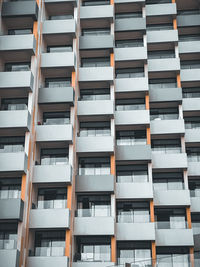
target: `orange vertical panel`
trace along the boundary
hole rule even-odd
[[[172,3],[176,3],[176,0],[172,0]]]
[[[25,174],[23,175],[22,176],[21,191],[21,198],[24,202],[25,201],[25,197],[26,187],[26,175]]]
[[[36,0],[36,1],[39,7],[39,0]]]
[[[156,246],[155,241],[152,241],[151,245],[152,247],[152,266],[155,267],[156,267]]]
[[[110,56],[110,64],[113,68],[114,66],[114,53],[111,53]]]
[[[147,145],[150,145],[151,143],[151,137],[150,130],[149,126],[146,130],[147,140]]]
[[[115,156],[113,155],[112,154],[110,159],[111,161],[110,165],[111,163],[111,174],[114,175],[115,175],[116,170],[115,169]]]
[[[69,185],[67,188],[67,208],[71,210],[72,206],[72,185]]]
[[[155,222],[154,209],[154,204],[152,199],[150,202],[150,216],[151,222]]]
[[[38,37],[38,23],[36,20],[33,25],[33,33],[37,41]]]
[[[177,84],[178,88],[181,88],[181,81],[180,74],[178,74],[177,77]]]
[[[194,249],[192,246],[190,249],[190,259],[191,267],[195,267],[194,256]]]
[[[113,235],[111,238],[111,262],[116,262],[116,239]]]
[[[177,20],[175,19],[173,19],[173,26],[174,30],[177,30]]]
[[[114,0],[110,0],[110,4],[113,5],[114,4]]]
[[[65,243],[65,256],[70,257],[70,250],[71,236],[69,228],[67,231],[66,229]]]
[[[76,73],[74,72],[72,72],[72,82],[71,83],[73,88],[75,88],[76,78]]]
[[[190,207],[186,207],[186,214],[187,218],[188,228],[191,229],[192,228],[191,217]]]
[[[149,102],[149,95],[147,95],[146,94],[145,99],[146,110],[149,110],[150,107]]]

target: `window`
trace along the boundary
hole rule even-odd
[[[104,57],[106,58],[82,58],[81,61],[81,67],[101,67],[110,66],[110,58],[108,57]]]
[[[69,124],[70,122],[70,112],[44,112],[43,115],[43,124],[46,125],[56,125]]]
[[[35,235],[35,248],[34,255],[37,256],[64,256],[65,246],[65,231],[45,231],[43,232],[36,232]]]
[[[171,120],[178,119],[179,117],[179,113],[178,108],[151,108],[150,111],[150,119],[153,120]]]
[[[168,78],[166,79],[150,79],[149,82],[149,87],[150,89],[163,88],[163,89],[166,88],[175,88],[177,87],[177,83],[176,79],[172,79]]]
[[[117,172],[116,170],[117,183],[139,183],[148,182],[148,169],[147,165],[118,165],[116,168]]]
[[[8,35],[19,35],[32,34],[32,29],[28,28],[29,29],[9,29],[8,31]]]
[[[21,178],[5,178],[0,180],[0,199],[19,199],[21,196]]]
[[[0,153],[11,153],[22,152],[24,151],[24,147],[25,137],[19,136],[21,137],[0,137]]]
[[[64,77],[66,78],[46,78],[45,81],[45,87],[49,88],[64,87],[70,87],[71,85],[71,79],[69,78]]]
[[[110,5],[110,1],[108,0],[97,0],[93,1],[95,0],[89,1],[85,0],[87,1],[82,1],[82,6],[93,6],[106,5]]]
[[[111,247],[110,242],[111,242],[109,237],[81,237],[77,238],[77,252],[74,257],[74,261],[91,262],[110,262],[111,258]]]
[[[41,165],[56,165],[67,164],[68,162],[68,149],[66,148],[62,148],[58,149],[41,149]]]
[[[145,110],[145,99],[143,98],[132,98],[134,99],[128,98],[130,99],[116,99],[115,104],[116,102],[116,109],[117,111],[134,110]]]
[[[109,100],[110,98],[110,88],[102,88],[100,89],[81,89],[80,92],[80,100],[84,101],[91,100]]]
[[[173,24],[171,23],[166,23],[164,24],[154,24],[150,25],[152,24],[147,25],[147,31],[158,31],[169,30],[173,30]]]
[[[129,18],[142,17],[142,12],[128,12],[124,13],[119,13],[115,14],[115,19],[120,19]]]
[[[9,250],[16,249],[17,247],[17,230],[18,224],[16,223],[11,223],[5,222],[7,223],[1,223],[0,226],[0,250]]]
[[[18,71],[29,71],[30,69],[30,62],[25,62],[23,63],[6,63],[5,66],[5,71],[11,72]]]
[[[106,195],[97,195],[81,196],[81,195],[77,197],[77,210],[76,215],[79,217],[93,217],[110,216],[110,196]]]
[[[144,77],[144,68],[127,68],[125,69],[117,69],[115,70],[116,78],[131,78]]]
[[[185,61],[181,61],[181,69],[199,69],[200,67],[200,62],[199,60],[195,60],[189,61],[191,60],[187,60]]]
[[[199,162],[200,160],[200,147],[187,147],[186,150],[188,158],[188,161],[193,162]]]
[[[72,52],[72,46],[68,45],[70,46],[49,46],[47,47],[47,51],[48,53],[63,52]]]
[[[193,234],[195,235],[200,234],[200,214],[198,213],[193,213],[191,214],[192,224]]]
[[[199,98],[200,96],[200,88],[198,87],[194,87],[190,88],[183,88],[183,97],[186,98]]]
[[[80,122],[80,130],[79,134],[81,137],[92,136],[109,136],[111,135],[110,126],[110,122]]]
[[[99,28],[95,29],[83,29],[82,32],[82,36],[89,36],[87,35],[91,36],[89,35],[93,36],[106,35],[110,35],[110,28]]]
[[[200,36],[199,33],[197,34],[189,34],[179,35],[179,39],[181,42],[188,41],[196,41],[200,40]]]
[[[135,145],[146,144],[146,131],[144,130],[137,130],[133,131],[117,131],[116,133],[117,145]]]
[[[149,5],[154,4],[158,4],[171,3],[171,0],[146,0],[146,4],[151,4]]]
[[[2,99],[1,104],[1,110],[27,110],[28,106],[28,98],[19,98],[15,99],[9,98],[7,99]]]
[[[39,188],[38,191],[38,195],[37,208],[40,209],[63,209],[67,207],[67,188]]]
[[[149,203],[145,202],[118,202],[117,205],[117,222],[120,223],[143,223],[150,222],[150,216]]]
[[[60,20],[73,19],[73,15],[71,14],[67,15],[55,15],[49,16],[49,20]]]
[[[175,52],[174,50],[170,50],[168,51],[149,51],[148,54],[148,59],[155,59],[170,58],[175,58]]]
[[[200,197],[200,180],[197,179],[193,180],[189,179],[189,183],[190,195],[192,197]]]
[[[116,40],[115,43],[115,47],[118,48],[136,47],[142,47],[143,45],[143,39],[128,39],[126,40]]]
[[[79,175],[109,175],[110,173],[110,158],[102,157],[94,158],[79,158]]]
[[[186,117],[184,118],[185,124],[185,128],[188,129],[199,129],[200,127],[200,120],[199,116],[196,116],[192,117]]]
[[[161,140],[152,140],[152,145],[151,143],[152,150],[153,152],[160,153],[171,153],[169,154],[177,153],[181,153],[181,144],[180,139],[171,139],[165,140],[159,139]]]
[[[178,172],[179,173],[154,173],[153,176],[153,184],[154,190],[162,191],[163,190],[183,190],[184,188],[183,178],[183,174]]]

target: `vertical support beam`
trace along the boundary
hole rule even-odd
[[[180,88],[181,88],[181,81],[180,74],[177,74],[177,87]]]
[[[21,198],[24,202],[25,200],[26,186],[26,174],[22,175],[21,192]]]
[[[112,175],[116,175],[116,171],[115,162],[115,156],[113,155],[111,155],[110,162],[111,169],[111,173]]]
[[[156,267],[156,246],[155,241],[152,241],[151,243],[152,257],[152,266],[155,267]]]
[[[66,230],[65,241],[65,256],[70,257],[70,250],[71,238],[71,234],[69,229]]]
[[[189,230],[190,229],[192,229],[191,213],[190,208],[191,207],[186,207],[186,216]]]
[[[173,26],[174,30],[177,30],[177,22],[176,18],[174,19],[173,20]]]
[[[151,222],[155,222],[154,209],[154,204],[153,200],[150,200],[150,220]]]
[[[113,235],[111,238],[111,262],[117,263],[116,262],[117,258],[116,251],[117,253],[116,243],[116,239]]]
[[[146,130],[147,140],[147,145],[151,145],[151,139],[150,128],[149,126]]]
[[[114,53],[111,53],[110,56],[110,66],[113,67],[114,67]]]
[[[191,247],[189,252],[190,254],[190,263],[191,265],[190,264],[191,267],[195,267],[194,254],[194,249],[195,248]]]
[[[113,5],[114,5],[114,0],[110,0],[110,4]]]

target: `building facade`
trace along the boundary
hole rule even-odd
[[[0,39],[0,267],[95,267],[124,266],[127,262],[132,267],[200,267],[200,146],[200,0],[13,0],[5,0],[1,2]]]

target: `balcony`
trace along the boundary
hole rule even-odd
[[[190,195],[189,190],[165,190],[167,191],[162,190],[158,191],[159,190],[155,190],[154,193],[154,205],[157,206],[190,206],[191,202],[190,201]]]
[[[115,93],[119,94],[120,95],[122,93],[137,93],[143,95],[147,92],[148,92],[148,80],[146,77],[142,77],[140,78],[121,78],[123,79],[117,78],[115,80]],[[129,84],[129,86],[126,85]]]
[[[114,44],[114,40],[112,35],[107,35],[103,36],[95,36],[95,39],[94,36],[80,36],[79,40],[80,44],[80,50],[84,50],[101,49],[108,49],[113,50]]]
[[[148,182],[142,182],[140,183],[117,183],[116,186],[116,198],[119,199],[153,199],[153,192],[152,183]],[[142,187],[142,191],[141,189]]]
[[[1,199],[0,202],[0,220],[14,220],[21,221],[23,220],[24,202],[20,199]]]
[[[156,43],[162,44],[163,43],[169,43],[174,42],[176,45],[178,42],[178,31],[176,30],[168,30],[160,31],[157,30],[153,31],[148,31],[147,34],[147,43],[150,44],[155,44],[156,46]]]
[[[195,112],[200,111],[200,98],[185,98],[187,99],[183,99],[183,112],[190,112],[188,111]]]
[[[144,125],[148,126],[150,123],[150,121],[149,110],[130,110],[126,111],[115,111],[115,122],[116,126],[127,125]]]
[[[193,237],[193,233],[192,229],[156,229],[156,242],[157,246],[193,246],[194,244]]]
[[[116,64],[120,64],[121,62],[138,61],[143,61],[145,64],[147,61],[147,48],[145,47],[131,47],[127,48],[115,48],[114,50],[115,56],[115,60]]]
[[[77,153],[81,154],[88,153],[110,153],[110,154],[114,153],[114,138],[111,136],[96,136],[94,137],[78,137],[77,140]]]
[[[146,7],[146,15],[147,17],[158,16],[175,16],[177,12],[176,8],[176,4],[174,3],[170,3],[168,4],[164,4],[148,5]]]
[[[183,42],[179,41],[179,46],[178,44],[179,50],[179,54],[183,54],[184,56],[184,54],[193,53],[200,53],[200,41],[189,41]]]
[[[27,163],[28,159],[27,155],[23,152],[17,152],[15,153],[0,153],[0,171],[2,174],[3,175],[5,173],[11,173],[15,172],[15,174],[17,174],[21,175],[27,172]]]
[[[200,15],[198,14],[194,14],[190,15],[178,15],[177,18],[177,23],[178,27],[186,27],[199,26],[200,24]]]
[[[200,213],[200,197],[198,196],[196,197],[191,197],[191,212],[196,213]]]
[[[198,162],[188,162],[188,176],[192,177],[199,176],[200,176],[200,163]]]
[[[149,91],[150,101],[151,103],[162,102],[182,102],[182,89],[180,88],[175,87],[173,88],[150,88]]]
[[[36,256],[30,257],[30,255],[27,259],[27,267],[47,267],[54,266],[65,267],[69,267],[69,261],[68,257],[64,256],[54,256],[50,257]]]
[[[116,237],[118,241],[140,241],[144,240],[145,241],[150,240],[155,240],[155,227],[154,223],[148,222],[150,223],[117,223],[116,226]]]
[[[188,143],[192,143],[198,145],[198,144],[200,141],[200,129],[186,129],[185,132],[185,142]]]
[[[143,161],[150,162],[151,160],[151,149],[149,145],[135,145],[129,146],[124,145],[120,146],[116,146],[116,161]]]
[[[183,71],[182,69],[180,73],[181,77],[181,82],[186,83],[184,84],[188,84],[189,87],[191,83],[194,82],[199,82],[200,80],[200,69],[183,69]]]
[[[136,31],[141,31],[145,32],[146,30],[146,19],[144,18],[127,18],[125,19],[116,19],[115,22],[115,31],[118,32]]]
[[[79,82],[100,82],[104,81],[109,83],[113,83],[114,78],[114,74],[113,67],[81,67],[79,70]]]
[[[20,254],[19,250],[15,249],[9,250],[11,249],[7,250],[0,249],[0,256],[1,262],[1,266],[12,267],[14,267],[19,266],[19,262]]]
[[[0,89],[17,89],[21,90],[28,91],[28,92],[33,91],[33,85],[34,79],[33,75],[31,71],[25,71],[21,72],[0,72]]]
[[[36,21],[38,17],[38,6],[36,1],[13,1],[11,2],[4,2],[2,6],[2,17],[4,18],[23,17],[31,17]]]
[[[38,103],[41,104],[46,104],[63,103],[67,103],[71,105],[74,105],[74,89],[71,87],[55,87],[51,88],[40,88],[39,90]]]
[[[54,183],[58,183],[71,184],[72,178],[72,167],[69,165],[35,165],[33,171],[33,183],[45,184]]]
[[[183,136],[185,132],[184,120],[178,119],[180,120],[157,120],[151,121],[150,126],[151,131],[151,135],[157,136],[158,135],[177,135]]]
[[[114,192],[114,182],[115,180],[114,175],[78,175],[76,178],[76,192]]]
[[[164,59],[149,59],[148,62],[148,71],[151,72],[167,72],[172,71],[179,72],[180,70],[180,59],[178,58],[166,58]]]
[[[29,228],[32,229],[57,229],[62,228],[66,229],[70,227],[70,213],[69,209],[31,209],[30,213]]]
[[[114,219],[115,218],[107,216],[109,217],[75,217],[74,230],[74,235],[84,236],[93,235],[114,235],[114,228],[115,222],[114,224]],[[107,227],[102,227],[103,225]]]
[[[82,116],[86,117],[90,116],[104,116],[104,119],[106,115],[108,118],[112,118],[114,115],[114,104],[112,100],[96,100],[94,101],[78,101],[78,105],[77,112],[78,116],[82,117]]]
[[[156,153],[152,153],[152,157],[153,169],[159,170],[172,169],[186,169],[187,167],[187,157],[186,153],[166,154]]]
[[[70,144],[72,144],[73,138],[73,129],[71,124],[67,125],[44,125],[36,126],[36,142],[44,142],[42,143],[49,142],[62,142]]]
[[[111,22],[113,21],[114,11],[113,5],[100,5],[98,6],[81,6],[80,11],[80,19],[83,20],[89,19],[100,20],[98,19],[108,20]],[[98,26],[98,24],[97,20],[96,22],[94,20],[94,28],[95,26],[95,22]]]

